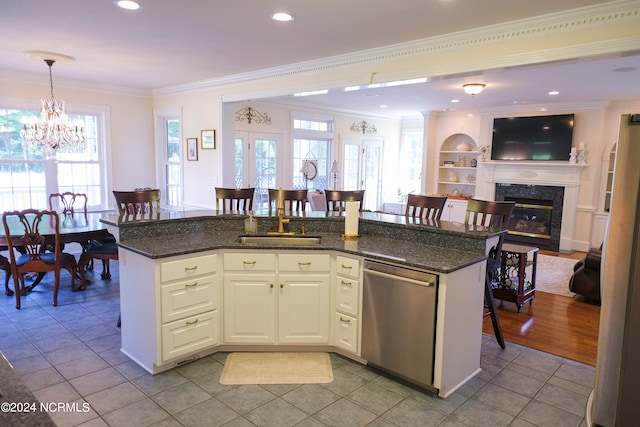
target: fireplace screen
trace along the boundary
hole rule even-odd
[[[509,234],[512,234],[538,238],[547,239],[551,239],[551,222],[553,206],[545,204],[534,203],[522,203],[517,200],[508,223]]]

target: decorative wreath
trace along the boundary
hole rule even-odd
[[[482,145],[484,146],[480,146],[479,149],[478,153],[483,156],[485,156],[489,154],[489,146],[487,145]]]

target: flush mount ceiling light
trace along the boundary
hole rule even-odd
[[[283,22],[287,22],[294,21],[295,17],[293,15],[283,12],[277,12],[279,13],[274,13],[271,17],[273,20]]]
[[[481,83],[470,83],[468,84],[464,84],[463,87],[464,91],[468,94],[473,95],[480,94],[478,93],[482,92],[486,85]]]
[[[136,10],[140,8],[140,4],[136,2],[131,0],[119,0],[114,2],[118,7],[129,10]]]

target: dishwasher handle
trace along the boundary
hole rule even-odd
[[[364,272],[369,275],[375,276],[396,281],[400,281],[422,286],[430,287],[435,286],[436,283],[435,276],[431,276],[432,278],[425,281],[417,280],[409,278],[391,274],[369,269],[365,269]]]

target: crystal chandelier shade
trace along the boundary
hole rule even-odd
[[[69,121],[65,112],[65,101],[54,99],[51,68],[55,60],[45,59],[45,63],[49,66],[49,71],[51,94],[51,100],[41,99],[42,106],[39,121],[24,122],[24,127],[20,133],[21,138],[27,142],[39,144],[45,151],[54,151],[63,147],[74,147],[85,142],[84,129],[81,122],[73,123]]]

